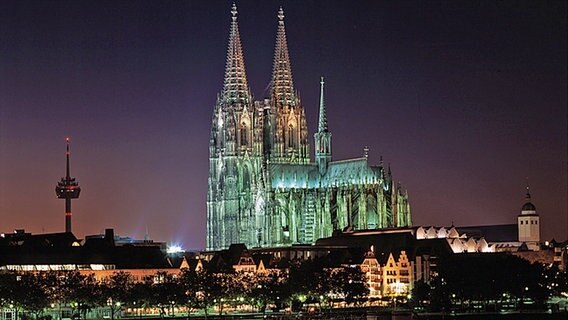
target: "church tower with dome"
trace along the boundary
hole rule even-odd
[[[523,243],[524,242],[530,250],[538,251],[540,248],[540,220],[539,216],[536,211],[536,207],[534,205],[531,201],[531,197],[529,187],[527,184],[526,190],[525,203],[521,208],[521,212],[518,216],[518,230],[519,242]]]
[[[279,10],[270,94],[262,100],[255,100],[248,86],[243,52],[237,19],[237,8],[233,3],[224,82],[213,110],[209,148],[209,169],[207,203],[207,251],[224,249],[235,243],[243,243],[248,247],[289,246],[295,244],[313,244],[318,239],[331,236],[334,231],[404,227],[412,225],[407,192],[392,177],[390,166],[386,170],[381,161],[377,166],[368,163],[368,149],[361,157],[337,161],[332,158],[332,142],[324,97],[324,78],[320,79],[319,117],[317,131],[314,135],[315,161],[310,158],[310,141],[304,105],[295,91],[290,56],[288,49],[283,10]]]

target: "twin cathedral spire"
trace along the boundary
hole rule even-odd
[[[222,96],[224,100],[230,103],[246,103],[250,102],[250,93],[247,80],[243,53],[237,19],[237,9],[234,2],[231,10],[232,18],[227,54],[227,58],[224,81],[223,92]]]
[[[238,114],[230,119],[238,121],[234,124],[234,133],[225,138],[236,140],[237,149],[246,150],[252,154],[260,149],[255,147],[253,141],[257,140],[261,141],[262,153],[273,163],[291,163],[306,164],[310,163],[307,123],[304,109],[294,87],[290,57],[288,49],[284,18],[284,12],[281,6],[278,12],[278,23],[274,56],[272,76],[270,83],[270,95],[268,100],[254,102],[248,86],[244,57],[237,19],[237,6],[233,4],[231,12],[231,20],[223,89],[218,102],[225,109],[231,109],[238,110]],[[320,108],[320,122],[327,122],[322,100]],[[264,117],[258,126],[252,118]],[[258,108],[264,110],[260,115],[254,114]],[[254,127],[263,127],[256,133]]]
[[[271,85],[272,96],[278,106],[290,105],[294,105],[296,101],[295,97],[290,59],[288,49],[284,21],[284,13],[281,6],[278,13],[278,28],[275,47],[273,70]]]
[[[222,97],[229,103],[245,103],[250,102],[250,91],[248,87],[244,57],[237,19],[238,10],[236,6],[233,2],[231,13],[232,17],[227,54],[223,91]],[[292,105],[296,104],[296,96],[294,90],[290,59],[288,50],[284,20],[284,13],[281,6],[278,13],[278,28],[274,56],[273,72],[270,87],[272,97],[279,106]]]

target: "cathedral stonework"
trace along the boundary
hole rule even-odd
[[[207,206],[207,250],[222,250],[234,243],[244,243],[248,247],[267,247],[314,243],[317,239],[331,236],[334,231],[349,229],[357,230],[411,226],[411,217],[407,193],[393,182],[390,167],[386,172],[382,162],[377,166],[369,166],[367,156],[341,161],[332,161],[332,135],[328,128],[324,96],[324,82],[321,78],[318,130],[314,135],[315,161],[311,162],[308,130],[304,108],[294,89],[282,8],[278,14],[278,23],[270,97],[260,101],[254,101],[248,85],[235,5],[233,7],[223,89],[215,104],[211,128]]]

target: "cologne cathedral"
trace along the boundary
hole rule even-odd
[[[237,9],[233,4],[223,89],[218,96],[214,109],[211,128],[207,206],[207,250],[224,249],[235,243],[243,243],[248,247],[267,247],[314,243],[317,239],[331,236],[334,231],[359,230],[410,226],[411,220],[408,196],[392,179],[390,168],[386,171],[381,162],[378,166],[368,165],[367,152],[363,157],[338,161],[332,161],[332,135],[328,127],[324,95],[324,79],[320,81],[319,119],[317,131],[314,135],[315,161],[310,158],[310,141],[304,107],[295,90],[293,80],[282,8],[278,13],[278,23],[269,98],[255,101],[248,87],[244,58],[237,20]]]

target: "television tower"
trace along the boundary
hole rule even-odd
[[[71,199],[77,199],[79,196],[81,190],[75,178],[71,178],[70,173],[70,140],[67,136],[66,141],[67,145],[66,154],[66,177],[62,177],[55,188],[56,194],[59,199],[65,199],[65,232],[70,233],[72,232],[72,228],[71,219],[72,215],[71,206]]]

